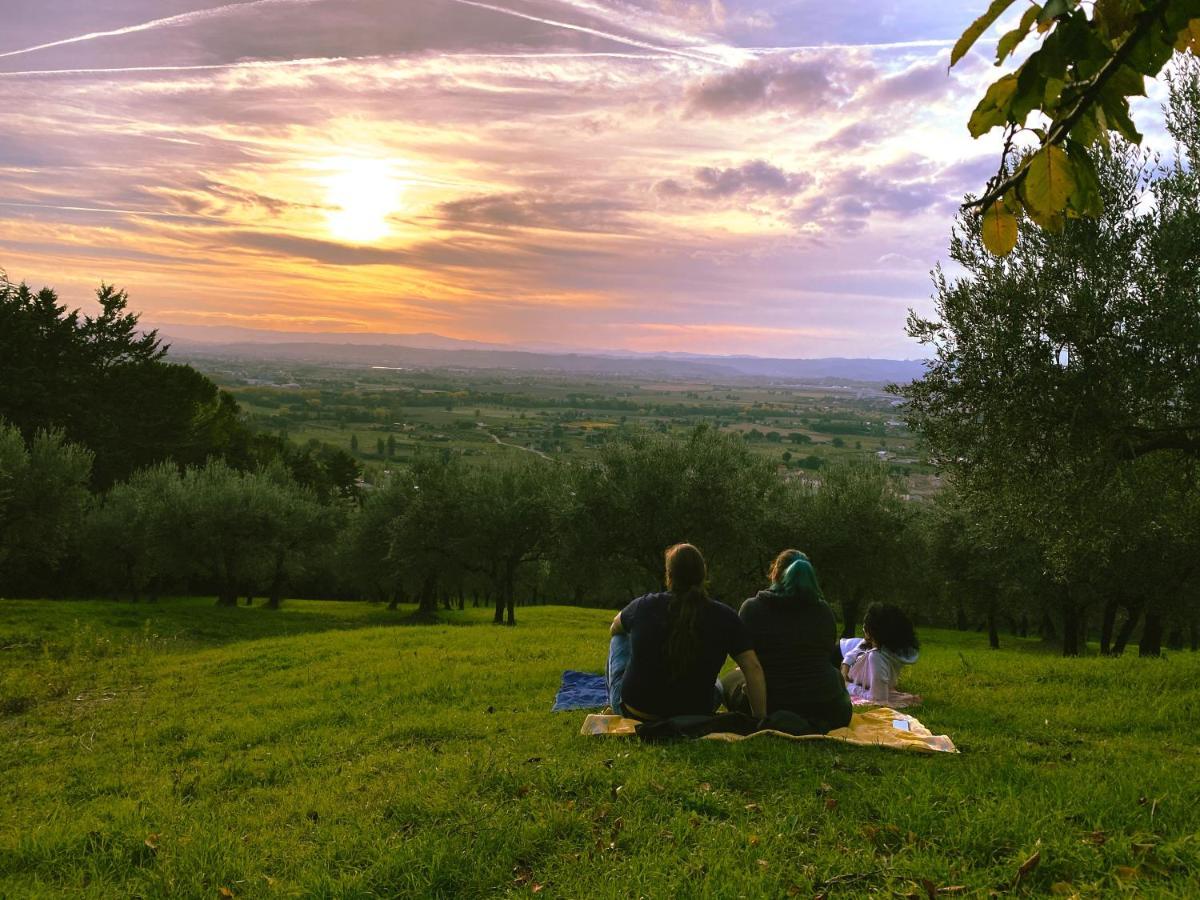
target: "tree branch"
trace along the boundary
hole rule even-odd
[[[1100,93],[1106,84],[1130,56],[1139,41],[1146,35],[1169,4],[1170,0],[1160,0],[1155,5],[1141,13],[1137,18],[1135,26],[1105,64],[1085,85],[1081,94],[1074,106],[1065,117],[1052,123],[1042,147],[1062,143],[1086,111],[1097,102]],[[963,210],[975,208],[986,209],[1011,189],[1016,188],[1025,179],[1032,155],[1005,178],[995,179],[980,198],[962,205]]]

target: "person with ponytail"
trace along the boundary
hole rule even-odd
[[[745,674],[746,711],[757,718],[765,715],[766,691],[761,668],[745,626],[732,609],[709,598],[705,589],[706,568],[702,553],[691,544],[681,543],[668,548],[665,555],[666,592],[651,593],[633,600],[613,619],[606,677],[613,711],[645,721],[684,715],[712,715],[720,699],[717,679],[727,656],[734,658]]]
[[[853,708],[840,669],[842,658],[835,615],[823,598],[815,572],[806,555],[791,548],[778,554],[770,570],[771,586],[744,602],[738,614],[752,637],[766,680],[768,714],[786,711],[801,719],[794,733],[825,733],[849,724]],[[721,681],[726,704],[732,710],[745,710],[745,675],[735,669]]]

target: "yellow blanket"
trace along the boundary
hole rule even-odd
[[[959,753],[951,740],[947,735],[934,735],[916,718],[883,706],[864,712],[854,712],[849,726],[835,730],[827,734],[792,735],[772,730],[763,730],[747,735],[728,733],[710,733],[704,738],[731,742],[766,735],[772,735],[790,740],[832,740],[861,745],[880,746],[919,752],[936,752]],[[584,719],[581,735],[634,735],[638,722],[618,715],[590,714]]]

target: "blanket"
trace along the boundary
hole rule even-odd
[[[853,707],[887,706],[892,709],[903,709],[921,704],[923,698],[919,695],[898,691],[892,691],[885,705],[871,699],[869,689],[853,684],[847,686]]]
[[[608,695],[606,682],[604,676],[595,674],[570,670],[566,670],[563,674],[561,684],[551,711],[562,711],[586,709],[600,709],[608,706]]]
[[[703,738],[730,742],[767,735],[798,741],[809,740],[830,740],[869,746],[879,746],[910,751],[959,753],[953,742],[947,735],[935,735],[915,718],[885,707],[862,712],[855,711],[849,726],[824,734],[792,735],[772,730],[761,730],[748,735],[720,732],[706,734]],[[621,716],[591,714],[586,717],[581,730],[582,735],[635,735],[638,722]]]

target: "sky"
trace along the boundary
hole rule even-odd
[[[943,0],[154,0],[3,0],[5,26],[0,35],[0,265],[12,280],[54,286],[70,305],[84,305],[101,281],[124,287],[148,324],[218,325],[290,331],[420,332],[525,346],[800,357],[842,356],[917,357],[922,350],[903,333],[908,308],[930,311],[930,269],[944,257],[956,209],[998,166],[999,138],[971,140],[965,122],[986,85],[1000,74],[987,60],[1007,17],[968,59],[948,73],[949,46],[985,4]]]

